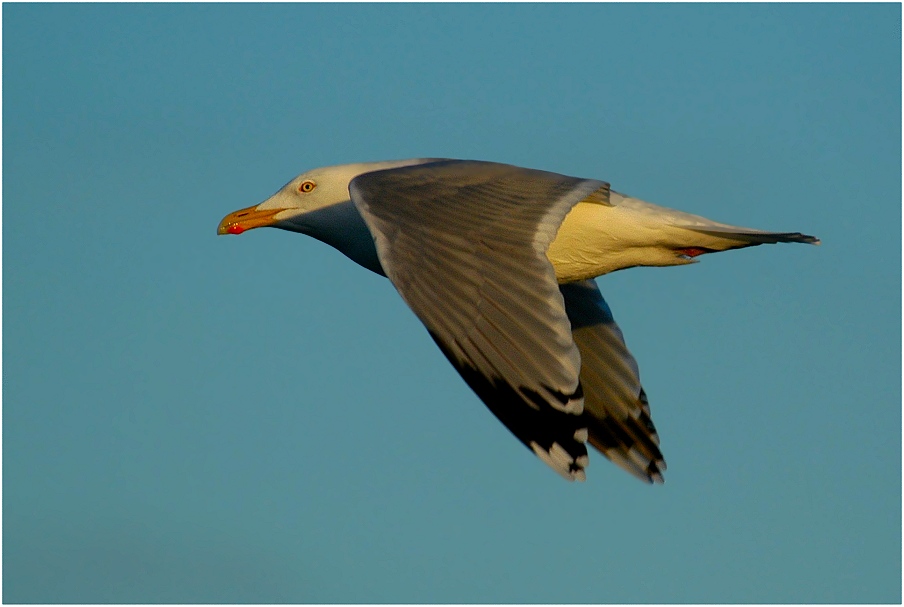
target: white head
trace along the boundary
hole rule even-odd
[[[246,230],[262,227],[274,227],[295,231],[310,233],[302,216],[311,212],[350,202],[349,187],[350,181],[361,174],[383,169],[422,164],[433,159],[409,159],[409,160],[360,163],[317,168],[299,175],[293,179],[268,199],[258,205],[233,212],[223,218],[218,227],[218,234],[240,234]]]
[[[352,164],[318,168],[299,175],[261,204],[231,213],[222,219],[218,227],[218,234],[237,234],[259,227],[274,227],[309,235],[332,246],[360,265],[380,274],[384,274],[374,243],[374,239],[361,215],[350,199],[349,184],[358,175],[378,170],[427,163],[434,159],[412,159],[408,160]]]

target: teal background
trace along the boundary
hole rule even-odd
[[[901,602],[901,5],[115,5],[5,4],[3,14],[3,602],[595,602]],[[709,256],[693,267],[629,270],[598,280],[639,364],[669,466],[665,486],[645,486],[596,455],[586,485],[566,484],[516,442],[461,381],[391,286],[317,241],[274,229],[217,239],[214,228],[225,213],[262,201],[298,172],[327,164],[421,156],[485,159],[611,181],[614,188],[649,201],[739,225],[816,234],[823,246],[773,246]]]

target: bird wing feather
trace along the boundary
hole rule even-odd
[[[382,267],[407,304],[420,319],[445,355],[492,412],[529,448],[565,478],[584,480],[587,461],[580,373],[581,361],[552,265],[545,254],[566,214],[574,205],[606,184],[496,163],[469,161],[443,161],[365,173],[350,181],[350,196],[372,232]]]
[[[659,439],[651,418],[648,401],[640,382],[638,365],[626,346],[623,335],[593,279],[560,285],[572,330],[573,337],[581,355],[582,363],[580,377],[585,399],[584,417],[590,444],[621,468],[646,482],[663,482],[662,474],[666,466],[659,448]]]

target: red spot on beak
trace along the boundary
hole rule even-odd
[[[237,224],[233,224],[228,227],[227,230],[228,233],[237,235],[242,233],[246,230],[241,225]]]

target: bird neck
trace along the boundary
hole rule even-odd
[[[333,247],[361,266],[380,275],[385,275],[379,260],[373,238],[364,220],[353,203],[349,200],[328,206],[292,218],[291,223],[285,222],[276,226],[284,229],[304,233]]]

